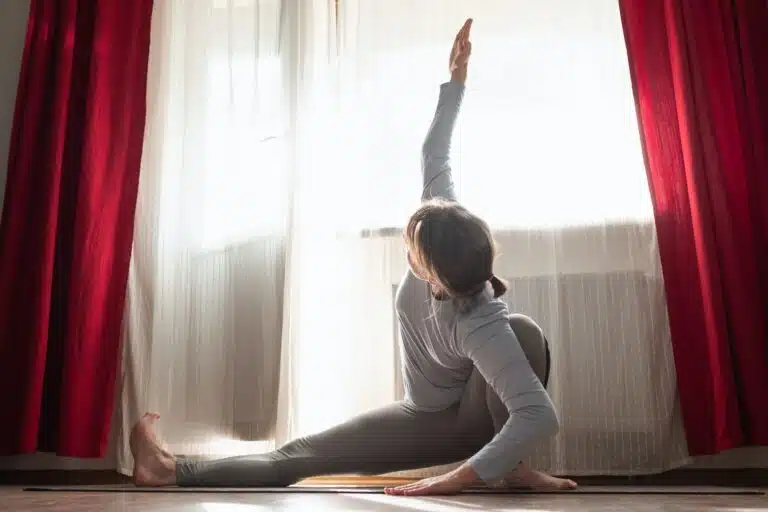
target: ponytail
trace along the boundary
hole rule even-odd
[[[507,292],[507,284],[503,280],[499,278],[492,274],[489,280],[493,289],[494,293],[494,297],[497,298],[503,295]]]

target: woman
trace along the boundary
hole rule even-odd
[[[539,326],[523,315],[511,315],[500,297],[507,290],[503,282],[492,274],[495,247],[487,224],[456,203],[448,158],[450,139],[463,95],[471,46],[469,38],[472,20],[467,20],[457,35],[450,56],[451,81],[442,85],[436,113],[423,147],[423,205],[410,219],[405,233],[409,267],[395,299],[401,333],[406,400],[363,415],[321,433],[295,440],[272,453],[207,461],[178,460],[160,448],[151,426],[159,416],[147,413],[131,432],[131,448],[135,460],[134,479],[137,485],[158,486],[171,485],[221,487],[286,486],[311,476],[346,473],[379,474],[465,461],[460,467],[443,475],[385,491],[394,495],[452,494],[475,484],[523,486],[548,489],[571,489],[576,483],[534,471],[519,462],[535,442],[556,434],[559,422],[545,387],[549,366],[548,346]]]

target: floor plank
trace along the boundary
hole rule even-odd
[[[378,495],[280,494],[252,494],[240,493],[214,494],[179,493],[171,494],[143,493],[37,493],[25,492],[20,488],[0,488],[0,511],[110,512],[137,511],[151,512],[170,511],[195,512],[261,512],[269,510],[284,511],[328,511],[453,512],[464,510],[483,510],[505,512],[539,511],[544,512],[614,512],[637,511],[711,512],[768,512],[768,496],[658,495],[548,495],[484,496],[468,496],[436,498],[400,498]]]

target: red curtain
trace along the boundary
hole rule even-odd
[[[689,449],[692,455],[709,454],[744,445],[768,445],[768,4],[763,0],[620,0],[620,4],[649,181],[653,199],[681,403]]]
[[[32,0],[13,124],[3,216],[0,231],[0,404],[5,419],[0,424],[0,455],[48,451],[66,456],[99,457],[105,453],[114,402],[116,376],[119,370],[121,326],[133,231],[145,116],[145,99],[152,0]]]

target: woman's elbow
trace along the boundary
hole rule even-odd
[[[533,435],[538,438],[546,438],[555,436],[558,433],[560,425],[559,419],[554,407],[550,401],[534,405],[528,405],[526,413],[528,421],[531,425]]]
[[[433,154],[431,146],[426,141],[422,147],[421,155],[421,159],[422,169],[426,169],[432,164],[433,158]]]
[[[431,134],[427,134],[427,135],[422,142],[421,149],[421,153],[423,157],[426,157],[434,151],[435,141]]]

